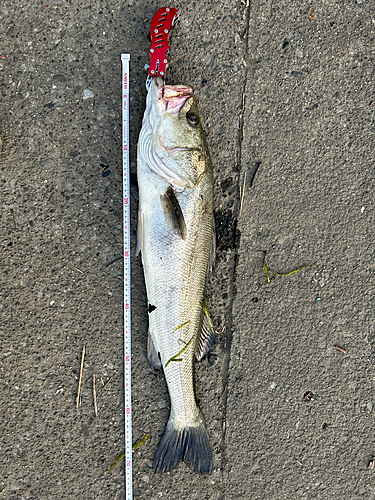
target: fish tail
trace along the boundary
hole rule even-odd
[[[207,434],[206,429],[201,421],[197,426],[191,426],[181,429],[177,429],[169,423],[165,432],[161,439],[154,458],[154,468],[156,472],[165,472],[169,471],[181,461],[184,461],[194,472],[204,474],[212,474],[213,470],[213,458],[212,449]]]

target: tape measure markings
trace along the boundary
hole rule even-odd
[[[131,278],[130,255],[130,176],[129,153],[129,68],[130,54],[121,54],[122,66],[122,117],[123,139],[122,150],[123,148],[123,214],[124,266],[124,382],[125,404],[125,482],[126,500],[132,500],[133,496],[132,479],[132,426],[131,385]]]

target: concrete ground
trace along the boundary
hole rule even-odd
[[[196,366],[196,392],[214,451],[215,472],[209,477],[198,476],[182,464],[168,474],[156,475],[150,466],[169,413],[168,392],[162,375],[149,372],[146,357],[147,314],[142,265],[135,255],[138,191],[132,190],[133,442],[149,434],[147,441],[134,452],[134,499],[341,499],[375,498],[375,475],[368,466],[374,454],[374,297],[375,293],[374,238],[374,6],[367,0],[310,3],[257,0],[170,2],[181,10],[181,21],[172,34],[168,82],[194,85],[214,164],[218,255],[208,288],[208,304],[219,339],[215,350]],[[49,0],[45,2],[4,0],[0,7],[1,264],[0,355],[0,499],[124,499],[124,463],[107,473],[124,445],[122,269],[121,53],[131,53],[131,172],[136,174],[136,144],[145,105],[150,21],[162,2]],[[75,409],[82,346],[87,346],[82,383],[82,405]],[[94,413],[93,374],[96,378],[98,417]],[[265,251],[270,280],[263,270]]]

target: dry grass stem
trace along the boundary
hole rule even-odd
[[[345,354],[347,351],[343,348],[337,345],[335,345],[335,348],[339,351]]]
[[[96,390],[96,377],[94,373],[93,376],[93,390],[94,406],[96,419],[98,416],[97,397]]]
[[[79,379],[78,392],[76,402],[76,408],[80,407],[79,406],[80,400],[81,387],[82,381],[83,368],[84,364],[85,352],[85,344],[83,347],[81,361],[81,365]]]
[[[15,226],[16,229],[18,229],[18,225],[16,215],[15,210],[13,210],[13,214]]]
[[[54,394],[53,396],[54,398],[58,407],[59,411],[60,415],[61,413],[61,409],[57,399]]]
[[[112,379],[112,377],[110,377],[110,378],[105,384],[103,387],[104,390],[105,388],[108,384],[109,384]]]
[[[245,192],[246,176],[247,172],[245,172],[243,184],[242,189],[242,194],[240,188],[240,195],[241,199],[240,206],[239,217],[240,217],[242,212],[243,202]]]
[[[119,257],[121,258],[118,258],[113,261],[106,266],[106,270],[107,269],[117,262],[123,260],[123,257]]]

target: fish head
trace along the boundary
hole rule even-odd
[[[161,161],[176,173],[176,179],[180,176],[185,187],[193,187],[197,185],[205,172],[207,166],[208,148],[200,119],[196,100],[192,87],[184,85],[165,85],[159,76],[152,79],[148,97],[149,121],[151,128],[153,151]],[[177,186],[180,182],[174,182]]]

